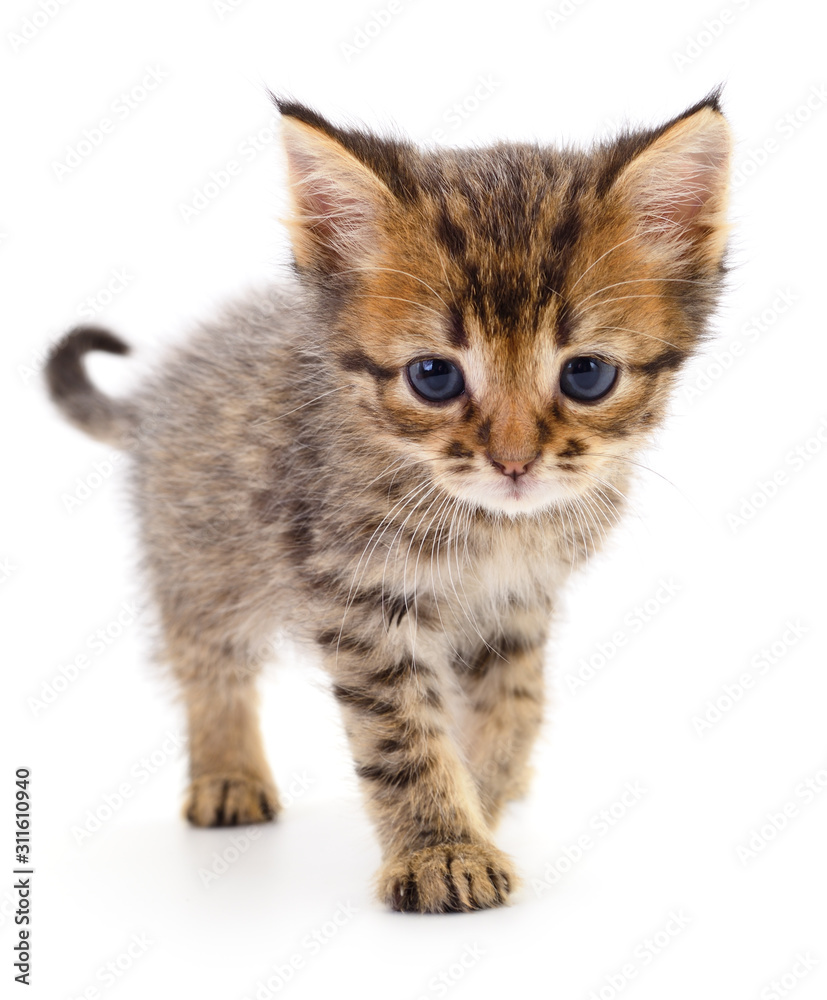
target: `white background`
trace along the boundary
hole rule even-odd
[[[25,995],[40,998],[390,997],[721,998],[825,997],[827,986],[824,843],[827,826],[824,647],[825,371],[823,296],[827,103],[822,10],[805,0],[687,3],[583,1],[490,3],[402,0],[378,35],[358,35],[387,1],[213,5],[210,0],[69,0],[48,20],[34,0],[12,0],[2,10],[2,203],[0,219],[4,513],[0,543],[4,654],[0,773],[0,990],[17,996],[11,959],[14,768],[30,767],[34,817],[33,985]],[[720,82],[738,143],[731,284],[708,353],[688,372],[670,423],[640,474],[634,514],[568,592],[548,661],[555,692],[530,797],[509,811],[498,837],[526,878],[512,908],[431,918],[386,913],[369,893],[379,851],[362,810],[335,710],[310,654],[285,648],[263,685],[266,740],[277,780],[294,798],[278,824],[255,832],[190,830],[178,815],[186,778],[178,709],[163,674],[152,664],[145,620],[117,626],[123,603],[142,601],[121,461],[59,419],[45,399],[39,369],[45,348],[89,310],[137,347],[133,359],[94,358],[93,377],[111,391],[125,391],[156,351],[227,296],[285,267],[283,169],[264,87],[293,95],[333,117],[458,144],[504,138],[586,142],[626,121],[650,125],[678,113]],[[188,222],[181,209],[232,159],[243,169]],[[107,116],[116,126],[73,170],[55,168]],[[166,78],[124,118],[119,95],[139,85],[151,67]],[[225,855],[234,863],[206,885],[202,876]],[[102,627],[112,640],[96,653],[88,641]],[[41,26],[27,42],[15,37],[34,16]],[[82,835],[92,813],[111,818]]]

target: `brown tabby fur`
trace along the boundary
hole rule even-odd
[[[328,669],[385,861],[377,879],[380,897],[396,909],[429,912],[476,909],[504,903],[517,884],[512,862],[493,843],[491,834],[505,802],[527,790],[529,757],[543,713],[543,650],[556,595],[572,569],[596,549],[618,516],[635,455],[661,421],[677,370],[698,344],[721,284],[730,139],[715,93],[661,129],[631,133],[586,152],[502,143],[483,149],[424,152],[407,143],[335,127],[302,105],[280,100],[293,203],[290,225],[298,280],[249,296],[203,327],[128,401],[111,400],[90,386],[81,360],[88,349],[124,353],[126,345],[104,330],[76,329],[55,351],[47,369],[52,395],[70,420],[100,439],[129,448],[147,573],[163,628],[162,655],[178,679],[188,713],[192,773],[185,814],[196,826],[227,825],[273,819],[280,808],[258,727],[254,678],[268,637],[277,624],[316,642]],[[446,357],[463,369],[467,392],[444,404],[427,403],[413,392],[404,371],[412,359]],[[618,366],[618,381],[604,399],[581,404],[563,395],[558,380],[563,362],[586,354]]]

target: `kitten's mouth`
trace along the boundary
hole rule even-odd
[[[533,493],[536,488],[536,484],[533,480],[525,481],[527,477],[521,477],[516,479],[513,479],[505,484],[507,494],[511,499],[516,500],[525,498]]]
[[[571,477],[561,470],[538,472],[532,470],[516,477],[477,470],[471,474],[451,479],[450,484],[445,483],[451,493],[458,498],[478,505],[491,513],[512,516],[527,515],[564,505],[572,500],[579,492]]]
[[[501,476],[492,483],[488,482],[484,504],[489,509],[512,515],[533,513],[569,498],[571,491],[565,488],[562,482],[540,478],[530,472],[515,479],[507,476]]]

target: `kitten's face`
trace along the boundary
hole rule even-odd
[[[679,312],[664,296],[663,283],[645,279],[646,271],[609,228],[602,235],[595,227],[571,256],[565,296],[551,294],[539,279],[525,279],[524,295],[513,316],[496,317],[469,296],[463,264],[449,256],[436,239],[422,240],[419,254],[389,254],[360,276],[358,328],[361,352],[347,357],[348,373],[378,433],[401,454],[428,461],[434,480],[450,494],[499,513],[526,514],[606,487],[661,416],[671,375],[684,354],[689,345]],[[531,253],[521,248],[497,255],[490,251],[486,263],[492,284],[518,283],[532,271]],[[588,270],[590,261],[609,251],[602,261]]]
[[[304,125],[293,127],[302,146],[291,154],[291,172],[301,172],[294,237],[298,265],[336,290],[341,304],[331,354],[354,388],[352,398],[390,453],[428,465],[433,481],[453,497],[514,517],[589,496],[592,503],[611,505],[612,486],[662,416],[675,372],[696,344],[719,283],[729,139],[726,124],[716,109],[705,107],[661,130],[587,155],[508,145],[477,151],[423,154],[359,136],[370,171],[341,151],[342,133],[322,136]]]

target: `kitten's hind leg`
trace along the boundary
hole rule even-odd
[[[175,668],[181,682],[181,693],[187,708],[190,766],[190,784],[184,809],[185,817],[196,826],[229,826],[268,821],[275,818],[280,807],[277,791],[265,756],[258,718],[258,700],[255,685],[256,664],[253,657],[227,645],[221,648],[188,643],[185,655],[176,657]]]

